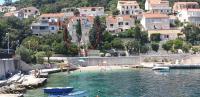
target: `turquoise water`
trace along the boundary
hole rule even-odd
[[[76,72],[72,73],[69,75],[66,73],[59,73],[51,75],[46,86],[54,87],[63,86],[72,86],[78,89],[83,90],[87,90],[89,94],[89,97],[96,97],[97,93],[100,97],[200,97],[200,70],[172,70],[168,73],[163,73],[155,72],[149,69],[133,69],[131,70],[109,71],[104,73],[98,72],[90,72],[84,73]],[[29,90],[25,96],[26,97],[45,97],[45,96],[42,92],[42,88],[41,88],[33,90]]]

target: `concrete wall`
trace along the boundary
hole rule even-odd
[[[9,71],[10,72],[14,72],[12,73],[16,72],[16,67],[15,63],[13,59],[3,59],[1,60],[0,61],[0,79],[4,78],[6,73]]]
[[[18,59],[0,59],[0,79],[1,79],[5,78],[5,74],[9,71],[9,72],[14,74],[20,71],[22,71],[26,72],[32,69],[31,66],[22,61]]]

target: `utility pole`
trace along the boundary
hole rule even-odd
[[[10,45],[9,47],[10,41],[9,33],[10,32],[6,33],[6,35],[8,38],[7,47],[7,51],[9,55],[10,52]]]

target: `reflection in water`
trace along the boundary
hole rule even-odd
[[[67,73],[60,73],[51,75],[49,80],[47,86],[72,86],[80,90],[87,90],[89,94],[89,97],[96,97],[97,93],[100,97],[199,97],[200,95],[199,90],[200,92],[200,70],[170,70],[170,72],[155,72],[149,69],[134,69],[134,70],[112,71],[104,73],[97,72],[83,73],[77,72],[70,74],[72,75],[67,75]],[[32,90],[28,91],[26,97],[44,97],[44,96],[41,89],[35,89],[37,90]]]

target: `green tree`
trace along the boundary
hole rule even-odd
[[[182,30],[186,37],[186,41],[192,44],[192,45],[196,45],[200,44],[200,28],[192,25],[187,25],[189,26],[185,26],[183,30]]]
[[[172,47],[172,45],[168,43],[166,43],[162,45],[162,48],[168,52]]]
[[[45,52],[45,56],[47,57],[48,61],[49,64],[50,62],[50,58],[53,54],[53,52],[50,46],[49,46],[44,50]]]
[[[78,46],[74,44],[72,44],[68,50],[68,54],[72,56],[77,56],[78,54]]]
[[[25,48],[27,47],[21,46],[20,47],[16,49],[16,54],[19,55],[20,55],[21,59],[22,60],[27,63],[32,63],[34,59],[34,54],[32,50]]]
[[[110,44],[107,40],[103,45],[103,49],[108,50],[112,48],[111,42]]]
[[[36,36],[31,36],[26,38],[22,41],[22,45],[25,47],[34,51],[37,51],[39,48],[40,42],[40,38]]]
[[[109,33],[111,32],[105,32],[103,35],[103,42],[111,42],[112,41],[114,37]]]
[[[112,15],[119,15],[120,13],[121,12],[117,9],[116,9],[112,11]]]
[[[112,42],[111,40],[112,47],[116,49],[124,49],[123,41],[118,38],[115,38]]]
[[[44,63],[44,59],[43,59],[45,56],[45,52],[43,51],[39,51],[41,52],[37,52],[35,55],[37,64],[38,63],[39,64],[43,64]]]
[[[126,49],[128,50],[129,54],[132,54],[130,55],[134,54],[138,54],[140,51],[140,42],[138,41],[128,41],[126,44]]]
[[[98,16],[96,16],[94,20],[94,23],[92,28],[89,33],[89,39],[90,43],[93,48],[94,49],[100,48],[98,49],[100,49],[102,45],[103,37],[103,33],[105,29],[105,25],[102,24],[100,20],[100,17]]]
[[[79,18],[77,21],[76,29],[76,33],[78,41],[78,43],[80,43],[82,36],[82,31],[81,24],[81,20]]]
[[[161,37],[160,33],[154,33],[156,34],[151,34],[150,39],[151,37],[151,41],[156,41],[157,42],[161,41],[160,35]]]
[[[152,44],[151,42],[151,47],[153,51],[158,52],[159,48],[159,44],[155,42],[153,42]]]
[[[183,52],[188,53],[189,51],[192,47],[192,45],[190,44],[184,43],[182,47]]]

